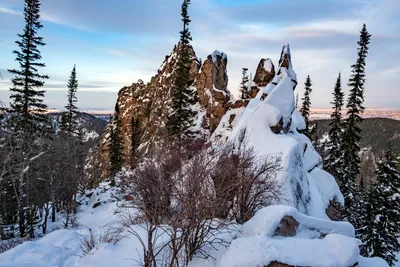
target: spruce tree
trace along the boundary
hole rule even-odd
[[[300,111],[305,121],[306,125],[306,127],[303,133],[308,137],[311,139],[312,127],[309,117],[310,113],[311,102],[310,95],[312,91],[311,85],[312,87],[312,85],[310,76],[308,76],[305,83],[305,91],[304,95],[302,99],[302,106]]]
[[[299,107],[298,105],[299,103],[299,95],[297,92],[295,102],[296,109],[300,108]]]
[[[363,221],[364,225],[360,234],[360,237],[364,243],[363,251],[366,256],[379,257],[385,259],[392,267],[396,261],[396,255],[400,248],[400,244],[398,238],[400,231],[400,172],[397,168],[398,162],[390,150],[385,153],[384,157],[377,163],[377,181],[372,195],[369,199],[368,208],[368,217]]]
[[[190,0],[184,0],[181,13],[183,25],[183,29],[180,33],[180,40],[178,48],[177,68],[174,75],[174,79],[172,89],[172,114],[168,117],[167,126],[168,131],[171,137],[181,144],[182,140],[187,138],[191,138],[194,136],[194,132],[190,129],[194,124],[194,119],[196,115],[196,112],[192,110],[191,106],[197,102],[197,92],[191,86],[193,82],[190,77],[190,73],[191,57],[189,49],[192,38],[188,26],[191,21],[188,15],[188,7],[190,3]]]
[[[360,35],[360,39],[358,42],[358,57],[356,62],[357,63],[351,66],[352,72],[348,85],[350,88],[347,105],[347,119],[345,120],[343,138],[343,145],[342,149],[343,153],[343,162],[346,163],[344,168],[342,177],[341,190],[345,198],[345,206],[347,211],[349,222],[355,222],[355,217],[352,217],[352,209],[357,207],[357,203],[355,203],[354,199],[356,187],[355,182],[356,178],[360,171],[360,162],[359,153],[360,151],[359,142],[361,138],[360,134],[361,130],[360,125],[362,121],[361,114],[363,111],[365,75],[366,58],[368,53],[368,46],[371,36],[368,32],[364,23]]]
[[[44,85],[45,80],[50,78],[46,75],[39,74],[39,69],[46,66],[41,61],[42,57],[39,48],[45,45],[43,38],[38,35],[40,29],[43,27],[40,21],[40,0],[25,0],[24,11],[24,16],[25,26],[22,34],[18,34],[19,40],[15,42],[19,46],[19,50],[12,51],[16,56],[16,60],[19,64],[19,69],[13,69],[7,70],[15,77],[11,79],[12,84],[10,100],[11,100],[10,106],[11,116],[9,122],[9,126],[12,138],[15,143],[14,151],[18,158],[13,162],[16,170],[25,164],[34,164],[31,162],[27,163],[27,158],[32,157],[36,159],[44,149],[37,140],[42,136],[48,125],[47,120],[43,112],[47,107],[43,102],[45,91],[41,89]],[[19,232],[21,237],[25,237],[27,231],[32,239],[34,236],[34,228],[36,220],[36,208],[32,202],[31,188],[37,181],[31,179],[37,170],[33,168],[26,168],[12,174],[10,178],[13,183],[14,189],[18,188],[17,192],[18,200],[18,210]]]
[[[248,87],[249,77],[247,73],[248,69],[246,68],[242,68],[242,80],[240,85],[241,99],[247,99],[249,98],[248,91]]]
[[[62,113],[61,124],[61,132],[70,135],[74,135],[78,134],[78,109],[76,105],[77,101],[76,93],[78,89],[78,83],[77,79],[76,66],[74,66],[67,84],[68,90],[68,102],[65,108],[66,110]]]
[[[20,47],[20,51],[16,50],[12,52],[16,55],[16,61],[20,64],[20,69],[13,69],[7,70],[15,77],[11,79],[13,86],[9,89],[12,93],[10,97],[12,101],[10,105],[13,116],[13,122],[14,130],[24,133],[26,135],[34,136],[35,132],[39,131],[45,119],[44,115],[40,113],[47,107],[43,102],[45,91],[40,89],[44,86],[44,81],[50,77],[39,73],[39,68],[46,67],[44,63],[40,62],[41,58],[39,47],[44,46],[43,38],[38,36],[39,30],[43,27],[40,21],[40,0],[25,0],[24,14],[25,22],[25,27],[22,34],[18,34],[20,40],[15,42]]]
[[[331,115],[330,128],[328,135],[329,139],[326,145],[326,151],[327,155],[325,159],[325,169],[336,178],[340,185],[343,165],[342,140],[342,134],[343,136],[342,127],[342,116],[341,112],[344,102],[344,94],[342,91],[341,79],[341,75],[339,72],[336,82],[333,93],[333,102],[331,102],[333,111]]]

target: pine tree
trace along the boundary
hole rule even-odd
[[[190,42],[192,39],[188,26],[191,21],[188,15],[188,7],[190,3],[190,0],[184,0],[181,13],[183,24],[183,29],[180,33],[180,42],[178,46],[178,55],[177,68],[174,75],[174,80],[172,88],[173,95],[172,100],[172,114],[168,117],[167,128],[171,137],[181,144],[182,140],[186,138],[192,138],[194,135],[190,128],[194,125],[194,117],[196,116],[196,112],[192,110],[191,106],[197,102],[197,92],[191,86],[193,82],[190,78],[190,72],[191,56],[189,50],[190,46]]]
[[[32,136],[41,128],[41,124],[46,120],[42,113],[47,106],[43,102],[45,91],[38,89],[44,86],[44,80],[48,79],[48,76],[39,74],[38,68],[45,67],[45,64],[40,62],[41,58],[39,47],[44,46],[43,38],[38,36],[38,31],[43,27],[40,21],[40,0],[25,0],[24,14],[25,20],[25,26],[23,34],[18,34],[20,40],[15,42],[20,47],[20,51],[16,50],[12,52],[16,55],[16,60],[20,66],[20,70],[14,69],[7,70],[12,74],[16,76],[11,80],[13,85],[10,89],[12,93],[10,97],[13,102],[10,104],[13,115],[13,122],[14,130],[22,132],[26,135]]]
[[[363,121],[360,115],[363,111],[365,75],[366,58],[368,53],[368,46],[371,36],[368,32],[364,23],[360,35],[360,39],[358,42],[358,57],[356,62],[357,63],[351,66],[352,72],[348,85],[350,88],[350,92],[347,104],[347,119],[345,120],[343,138],[343,145],[342,149],[343,153],[343,162],[346,163],[344,168],[342,177],[341,190],[345,198],[345,207],[347,211],[349,221],[354,223],[355,219],[352,215],[352,209],[357,207],[357,203],[355,203],[354,198],[356,187],[355,182],[356,178],[360,171],[360,160],[359,155],[360,149],[359,145],[361,129],[359,125]]]
[[[121,170],[123,165],[122,144],[122,137],[120,131],[121,126],[117,111],[115,114],[114,118],[110,118],[109,130],[110,132],[110,146],[109,151],[110,167],[111,185],[113,186],[115,185],[115,181],[114,176]]]
[[[67,84],[68,88],[68,102],[62,115],[61,122],[61,131],[66,134],[70,135],[74,135],[78,134],[78,124],[79,124],[77,115],[78,113],[78,109],[76,105],[77,101],[76,93],[78,88],[78,83],[77,79],[76,66],[74,66]]]
[[[360,232],[360,237],[364,242],[363,251],[366,256],[379,257],[384,258],[392,267],[396,260],[396,255],[400,248],[400,244],[398,238],[400,231],[400,172],[397,168],[398,162],[390,150],[385,153],[384,158],[379,161],[377,165],[377,181],[372,194],[369,199],[367,217],[363,220],[364,226]]]
[[[249,77],[247,73],[248,69],[246,68],[242,68],[242,80],[240,85],[241,99],[247,99],[249,98],[248,91],[248,87]]]
[[[310,76],[308,76],[305,83],[305,91],[304,95],[302,99],[302,107],[300,111],[305,121],[306,125],[306,127],[303,133],[311,139],[312,127],[309,117],[310,113],[311,102],[310,95],[312,91],[311,85],[312,87]]]
[[[297,92],[295,102],[296,109],[300,108],[299,107],[298,105],[299,103],[299,95]]]
[[[327,141],[326,150],[327,156],[325,159],[325,169],[336,178],[340,185],[343,165],[342,138],[343,133],[342,130],[342,117],[341,112],[344,102],[344,94],[342,91],[341,78],[341,74],[339,73],[334,89],[333,96],[333,102],[331,102],[333,111],[331,115],[330,128],[328,136],[329,140]]]

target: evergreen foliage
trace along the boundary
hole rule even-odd
[[[305,91],[304,95],[302,99],[302,106],[300,111],[305,121],[306,125],[306,127],[303,133],[308,137],[311,139],[312,129],[311,123],[309,117],[310,113],[311,101],[310,97],[312,90],[311,85],[312,87],[311,79],[308,75],[305,84]]]
[[[67,84],[68,88],[68,102],[62,115],[60,128],[63,133],[70,135],[74,135],[78,134],[78,126],[79,124],[77,115],[78,113],[78,109],[76,105],[77,101],[76,93],[78,89],[78,83],[76,70],[76,66],[74,66]]]
[[[335,177],[340,184],[341,182],[342,168],[344,167],[343,163],[342,140],[342,134],[343,136],[342,127],[342,117],[341,112],[344,102],[344,94],[342,91],[341,78],[341,74],[339,73],[334,89],[333,96],[333,102],[331,102],[333,111],[331,115],[331,120],[329,124],[330,128],[328,136],[329,138],[326,145],[326,151],[327,155],[325,159],[325,169]]]
[[[18,34],[20,40],[15,42],[20,47],[20,51],[16,50],[12,52],[16,55],[16,61],[20,64],[20,69],[10,69],[9,72],[15,77],[11,79],[13,86],[9,89],[12,93],[10,97],[13,102],[10,104],[13,115],[13,130],[22,132],[26,135],[32,136],[42,129],[45,118],[42,113],[47,106],[43,102],[45,91],[38,89],[44,86],[44,81],[50,77],[39,73],[39,68],[46,67],[44,63],[40,62],[41,58],[39,47],[44,46],[43,38],[38,36],[39,30],[43,27],[40,21],[40,0],[25,0],[24,14],[25,22],[25,27],[22,34]]]
[[[365,75],[366,58],[368,53],[368,46],[371,36],[368,32],[365,23],[360,33],[360,39],[358,42],[358,57],[355,65],[351,65],[352,73],[348,85],[350,87],[350,91],[347,104],[347,119],[345,120],[343,138],[343,160],[346,164],[343,170],[341,190],[345,198],[345,206],[348,213],[350,222],[355,222],[356,218],[352,217],[352,210],[357,208],[357,204],[354,200],[356,187],[355,180],[360,171],[360,160],[359,156],[360,148],[359,143],[361,138],[360,135],[361,130],[360,126],[362,119],[360,115],[363,111]]]
[[[396,260],[396,255],[400,248],[400,244],[398,238],[400,231],[400,172],[398,168],[398,162],[390,150],[385,153],[384,158],[379,161],[377,165],[377,181],[374,187],[371,188],[366,206],[366,211],[364,216],[360,216],[363,226],[360,230],[360,237],[363,242],[363,246],[362,251],[365,256],[376,257],[380,257],[384,259],[393,267]]]
[[[133,118],[131,122],[131,129],[132,133],[131,140],[131,151],[132,165],[136,164],[139,157],[139,147],[141,144],[144,133],[143,129],[139,120],[135,118]]]
[[[248,69],[246,68],[242,68],[242,80],[240,85],[241,99],[249,99],[248,91],[248,87],[249,77],[247,73]]]
[[[12,85],[10,98],[12,101],[10,105],[11,116],[7,126],[10,133],[8,145],[13,149],[12,162],[9,167],[14,170],[6,174],[6,178],[13,186],[13,190],[6,193],[6,197],[12,198],[16,201],[18,210],[14,214],[18,217],[19,225],[18,229],[21,237],[25,237],[27,232],[32,239],[34,236],[34,229],[37,223],[35,200],[35,192],[32,192],[32,186],[36,181],[32,178],[40,174],[40,170],[32,167],[48,147],[47,145],[41,145],[40,139],[47,136],[49,128],[49,123],[43,113],[47,107],[43,102],[45,91],[41,89],[44,85],[45,80],[50,78],[46,75],[39,74],[39,68],[45,67],[45,64],[41,62],[42,57],[39,48],[45,45],[42,37],[38,36],[39,30],[43,27],[40,21],[40,0],[25,0],[24,5],[24,14],[25,26],[22,34],[18,34],[19,40],[15,42],[19,46],[19,50],[12,51],[16,56],[16,60],[19,64],[19,69],[11,69],[7,71],[15,77],[11,79]]]
[[[196,115],[196,112],[192,110],[191,106],[197,102],[197,91],[192,88],[191,86],[193,82],[190,78],[190,66],[192,61],[189,50],[190,46],[190,42],[192,39],[188,26],[191,21],[188,14],[188,7],[190,3],[190,0],[184,0],[181,13],[183,24],[183,29],[180,33],[180,41],[178,45],[178,54],[177,67],[174,76],[174,80],[172,88],[172,114],[168,117],[167,126],[168,131],[171,137],[179,143],[181,143],[183,139],[194,137],[194,132],[190,129],[194,124],[194,119]]]
[[[120,131],[121,126],[119,120],[117,111],[113,119],[111,117],[109,126],[110,132],[110,144],[109,153],[110,163],[110,167],[109,171],[110,171],[112,185],[115,185],[114,177],[116,173],[118,173],[122,168],[123,163],[122,146],[122,137]]]

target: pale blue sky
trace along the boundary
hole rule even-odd
[[[199,57],[204,58],[214,50],[222,50],[228,54],[229,88],[232,92],[237,92],[242,67],[248,67],[253,73],[261,57],[271,57],[276,64],[282,44],[287,43],[291,45],[293,65],[299,80],[298,90],[302,93],[303,85],[306,75],[311,75],[313,83],[312,103],[314,107],[328,107],[331,100],[331,94],[338,72],[342,72],[345,90],[350,71],[350,65],[355,61],[358,36],[363,22],[373,35],[367,65],[366,107],[400,107],[399,93],[400,89],[400,6],[397,0],[286,0],[193,0],[189,10],[192,20],[190,28],[193,38],[193,45]],[[118,89],[140,79],[149,81],[178,40],[181,27],[180,16],[180,0],[42,0],[43,29],[40,33],[48,44],[42,50],[43,61],[48,65],[42,72],[52,78],[46,82],[46,103],[51,107],[60,108],[65,104],[67,79],[74,64],[76,64],[80,83],[79,104],[80,108],[98,108],[113,109]],[[0,0],[0,71],[4,79],[0,81],[0,101],[8,102],[9,75],[5,69],[17,67],[12,51],[17,48],[14,42],[23,28],[23,0]]]

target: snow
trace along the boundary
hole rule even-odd
[[[213,142],[220,143],[225,143],[227,140],[233,129],[239,120],[241,116],[245,109],[244,107],[241,108],[231,109],[227,111],[225,115],[222,117],[220,122],[218,126],[214,132],[211,138],[212,143]],[[233,114],[235,117],[231,123],[228,122]]]
[[[360,256],[358,260],[358,267],[389,267],[388,263],[383,260],[383,259],[375,257],[373,258],[367,258]],[[397,267],[400,266],[400,265],[396,265],[393,267]]]
[[[216,265],[218,267],[243,267],[266,266],[274,261],[297,266],[343,267],[351,266],[357,262],[359,250],[356,240],[348,237],[333,234],[327,236],[323,239],[300,239],[296,238],[276,239],[271,239],[260,236],[247,237],[234,240],[231,245]]]
[[[338,222],[311,217],[298,212],[295,208],[282,205],[274,205],[262,209],[255,214],[248,222],[244,224],[241,236],[261,236],[272,237],[276,229],[283,217],[287,216],[291,216],[300,223],[299,228],[300,230],[305,229],[318,229],[319,233],[330,234],[339,234],[354,238],[355,234],[354,226],[346,222]]]
[[[267,72],[271,72],[273,68],[273,64],[271,60],[272,59],[267,58],[269,59],[264,60],[264,62],[263,66],[264,70],[269,71]]]
[[[319,219],[307,216],[290,207],[277,205],[264,208],[256,213],[254,217],[244,224],[242,233],[238,238],[234,240],[227,250],[217,262],[216,267],[242,267],[265,266],[274,261],[297,266],[319,266],[346,267],[351,266],[358,261],[359,249],[359,241],[354,238],[354,229],[352,225],[345,222],[335,222],[328,220]],[[284,216],[291,216],[299,222],[298,233],[295,237],[285,238],[274,236],[274,233],[281,220]],[[327,234],[323,239],[317,239],[321,234]]]
[[[211,255],[209,259],[195,258],[188,267],[245,267],[266,266],[274,261],[296,266],[347,267],[359,262],[359,267],[384,267],[388,266],[384,261],[378,258],[367,259],[359,256],[360,241],[354,238],[355,234],[354,228],[350,223],[330,221],[326,214],[326,209],[332,199],[343,204],[344,199],[334,178],[322,169],[321,158],[313,147],[311,141],[297,130],[305,129],[305,123],[300,113],[294,106],[294,89],[296,76],[290,65],[289,69],[281,68],[270,84],[261,88],[256,97],[250,101],[246,108],[231,109],[227,111],[211,138],[213,142],[241,142],[239,137],[246,129],[246,147],[252,147],[259,157],[275,155],[281,157],[281,169],[275,178],[281,187],[281,198],[274,205],[260,209],[244,226],[236,225],[215,236],[231,245],[216,244],[203,248]],[[142,249],[140,242],[129,234],[116,244],[99,242],[89,254],[83,255],[80,242],[92,233],[98,237],[110,223],[119,220],[120,216],[132,210],[123,207],[124,201],[118,191],[103,183],[97,188],[93,190],[90,198],[81,199],[82,205],[77,215],[80,225],[77,229],[57,230],[37,240],[26,242],[0,255],[0,266],[14,267],[31,266],[39,267],[62,266],[132,266],[138,263]],[[285,216],[291,216],[300,224],[294,237],[275,236],[275,232],[281,221]],[[192,107],[199,112],[194,129],[200,129],[205,113],[198,104]],[[283,130],[277,134],[271,131],[271,126],[276,126],[282,118],[284,123]],[[141,238],[146,238],[142,225],[131,225]],[[211,56],[215,64],[218,55],[226,59],[224,52],[214,51]],[[290,49],[287,44],[281,52],[290,56]],[[272,68],[272,62],[265,60],[264,68]],[[167,237],[161,236],[159,242],[165,242]],[[167,61],[171,61],[176,55],[172,55]],[[236,116],[229,124],[232,115]],[[100,206],[93,208],[98,202]],[[205,92],[211,95],[210,91]]]
[[[301,114],[297,109],[295,109],[292,114],[292,124],[295,128],[297,130],[304,130],[306,128],[306,124],[304,119]]]
[[[211,55],[212,59],[214,64],[216,64],[217,60],[217,57],[221,57],[223,59],[221,60],[227,59],[227,55],[222,51],[215,50]]]
[[[319,168],[314,168],[310,173],[311,177],[315,183],[317,188],[320,193],[322,197],[322,200],[327,208],[331,200],[335,200],[343,205],[344,205],[344,198],[340,191],[338,184],[336,182],[334,177],[325,171]]]

